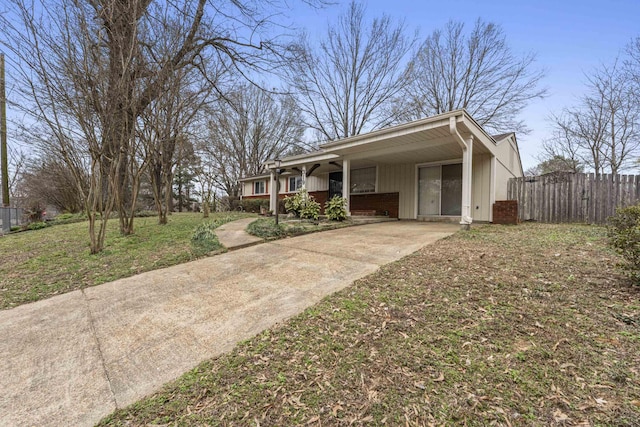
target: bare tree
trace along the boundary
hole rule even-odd
[[[640,89],[640,37],[636,37],[627,45],[626,50],[627,55],[624,64],[625,72],[628,78],[633,83],[635,91],[633,91],[640,101],[640,94],[638,90]]]
[[[534,176],[557,172],[569,172],[576,173],[584,171],[584,167],[578,160],[565,157],[561,155],[553,155],[555,156],[545,157],[535,166],[530,168],[525,171],[525,176]]]
[[[195,182],[197,183],[199,192],[201,198],[204,218],[208,218],[210,213],[211,206],[215,207],[215,201],[217,182],[217,175],[215,166],[207,162],[202,162],[196,170],[195,169],[196,175]]]
[[[417,39],[406,35],[404,22],[396,23],[388,16],[365,21],[365,5],[351,1],[345,14],[340,17],[335,25],[329,25],[324,39],[316,49],[306,37],[291,50],[295,56],[287,80],[297,97],[298,103],[304,113],[307,125],[318,132],[323,139],[330,140],[355,135],[389,125],[395,119],[390,107],[391,100],[406,86],[406,80],[401,78],[403,61]]]
[[[612,66],[603,66],[587,76],[587,93],[580,98],[576,106],[565,108],[562,113],[551,118],[557,137],[547,142],[546,151],[550,153],[572,153],[596,173],[608,171],[613,174],[617,174],[633,166],[640,151],[640,106],[632,91],[629,90],[627,77],[616,60]]]
[[[0,23],[4,30],[0,39],[16,59],[20,78],[26,82],[28,89],[24,96],[27,112],[33,113],[33,119],[45,124],[55,138],[58,152],[66,162],[72,163],[74,141],[82,141],[91,161],[89,170],[90,186],[85,190],[80,184],[81,178],[77,177],[76,189],[82,193],[88,215],[92,254],[103,250],[106,222],[114,209],[119,213],[121,233],[132,234],[137,180],[145,165],[136,163],[139,158],[135,132],[139,118],[166,89],[178,71],[194,67],[206,73],[202,58],[209,56],[227,63],[242,74],[266,70],[282,57],[282,47],[272,35],[274,8],[282,8],[287,3],[275,1],[242,1],[218,2],[183,0],[168,2],[149,0],[88,0],[84,2],[69,0],[8,0],[7,13],[0,17]]]
[[[543,141],[542,146],[542,153],[538,156],[539,164],[533,169],[538,173],[531,174],[541,174],[556,171],[565,171],[582,172],[584,169],[585,161],[582,148],[577,137],[572,133],[567,125],[567,119],[556,116],[552,116],[556,123],[552,136]]]
[[[210,84],[203,85],[199,83],[205,83],[198,74],[181,70],[168,87],[150,106],[141,116],[141,127],[139,137],[144,141],[145,156],[149,161],[149,172],[154,201],[158,216],[159,224],[167,224],[167,215],[172,207],[172,195],[173,173],[178,160],[177,155],[180,151],[180,145],[185,139],[190,127],[197,119],[199,110],[203,107],[211,90]]]
[[[28,160],[26,153],[19,149],[8,145],[8,169],[9,173],[8,180],[10,197],[13,198],[17,197],[19,193],[18,186],[26,169]]]
[[[464,108],[484,127],[496,133],[513,131],[526,132],[526,128],[519,115],[531,100],[544,97],[546,90],[538,87],[545,73],[534,68],[535,55],[529,54],[520,57],[514,54],[507,43],[506,35],[500,26],[478,19],[469,34],[465,33],[465,25],[461,22],[449,21],[442,30],[438,29],[427,37],[406,69],[405,78],[410,84],[398,101],[397,110],[401,119],[416,119]]]
[[[209,162],[215,166],[218,186],[230,196],[237,196],[239,191],[237,183],[238,178],[264,173],[263,164],[266,160],[276,158],[295,149],[301,140],[305,129],[298,106],[291,96],[271,93],[252,85],[246,85],[238,88],[209,113],[208,134],[206,140],[201,142],[199,149],[204,162]]]
[[[23,173],[19,185],[19,191],[29,206],[46,206],[50,205],[62,212],[78,213],[84,210],[84,201],[75,188],[76,187],[74,174],[62,160],[49,153],[43,153],[42,155],[32,160]],[[84,188],[88,187],[89,177],[85,175],[85,181]]]

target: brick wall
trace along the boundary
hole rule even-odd
[[[314,197],[316,202],[320,203],[321,207],[320,214],[324,214],[324,205],[327,200],[328,196],[328,191],[319,191],[317,192],[309,192],[309,195]],[[280,213],[282,214],[286,213],[283,201],[285,197],[293,197],[296,193],[292,193],[288,194],[278,194]],[[270,199],[270,195],[251,195],[241,197],[244,199]]]
[[[320,214],[323,215],[324,213],[325,204],[328,199],[328,191],[317,191],[315,192],[309,192],[309,195],[314,197],[315,201],[319,203],[320,203],[321,208],[320,210]]]
[[[518,224],[518,204],[516,200],[505,200],[503,201],[496,201],[493,206],[493,224]]]
[[[396,193],[381,193],[365,194],[351,195],[350,204],[350,210],[355,211],[360,210],[364,211],[371,210],[375,210],[377,215],[383,215],[386,210],[390,218],[399,218],[399,193],[395,192]]]
[[[351,195],[351,211],[366,211],[375,210],[375,215],[383,215],[386,210],[391,218],[399,218],[399,193],[395,193],[379,193]],[[324,208],[325,204],[328,199],[328,191],[308,192],[321,206],[321,214],[324,214]],[[243,199],[269,199],[269,195],[254,195],[252,196],[243,196]],[[281,201],[286,196],[283,194],[278,194]]]

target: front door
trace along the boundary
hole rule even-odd
[[[436,215],[451,216],[457,216],[461,215],[462,194],[462,164],[450,164],[448,165],[443,165],[424,167],[419,168],[418,201],[418,216]]]
[[[331,172],[329,175],[329,189],[328,200],[331,200],[333,196],[337,196],[342,197],[343,185],[343,172],[341,171],[339,172]]]

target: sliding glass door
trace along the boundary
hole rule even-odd
[[[424,216],[432,215],[455,216],[461,215],[462,181],[462,164],[450,164],[425,167],[420,167],[418,171],[419,178],[418,193],[418,216]]]

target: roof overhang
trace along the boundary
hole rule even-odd
[[[262,174],[260,175],[256,175],[238,179],[238,182],[242,182],[253,181],[263,179],[270,178],[270,174]]]
[[[443,161],[462,158],[462,149],[458,136],[473,140],[473,149],[475,154],[496,154],[496,141],[464,110],[456,110],[450,112],[400,125],[323,144],[317,152],[283,158],[279,166],[284,169],[307,167],[319,164],[315,173],[320,173],[338,170],[343,159],[350,159],[352,167],[371,165],[378,163],[422,163]],[[264,164],[269,169],[275,169],[275,160],[269,160]]]

